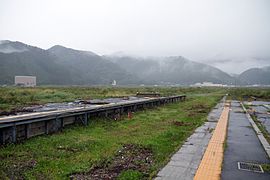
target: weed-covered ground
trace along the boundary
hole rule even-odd
[[[77,99],[82,99],[87,100],[95,98],[117,97],[122,96],[134,96],[138,92],[158,92],[165,96],[169,95],[192,94],[208,94],[212,92],[223,91],[225,89],[215,88],[195,88],[163,87],[36,87],[32,88],[12,87],[0,87],[0,113],[4,111],[10,111],[18,109],[25,106],[43,104],[53,102],[51,103],[62,102],[71,102]]]
[[[259,100],[269,100],[270,102],[270,87],[241,87],[243,88],[237,87],[239,88],[231,88],[227,89],[227,91],[232,99],[243,101],[251,101],[256,99]]]
[[[110,177],[114,179],[150,179],[156,175],[159,169],[163,167],[168,161],[170,157],[183,143],[193,132],[195,128],[201,125],[206,119],[208,113],[216,104],[224,94],[218,92],[200,96],[198,93],[207,94],[207,91],[203,92],[194,90],[193,95],[189,95],[186,101],[136,112],[131,120],[124,117],[120,120],[116,121],[108,119],[93,119],[87,127],[79,126],[66,128],[63,132],[56,134],[36,137],[15,145],[11,144],[0,149],[0,179],[61,179],[78,178],[101,179],[105,177]],[[105,89],[108,94],[122,95],[126,93],[126,95],[133,94],[136,89],[130,89],[124,93],[118,94],[116,89],[109,90]],[[26,89],[26,92],[33,91],[44,94],[44,90]],[[179,91],[173,93],[184,93],[180,88]],[[64,93],[70,94],[72,90],[68,90]],[[15,91],[20,94],[25,91]],[[55,91],[57,94],[57,90],[45,90],[46,91]],[[75,92],[72,98],[76,97]],[[90,91],[86,88],[85,92]]]
[[[210,88],[144,87],[42,87],[28,88],[4,87],[0,89],[0,111],[9,111],[26,106],[38,104],[43,104],[51,102],[69,102],[78,99],[88,99],[112,97],[127,96],[131,96],[136,94],[136,92],[160,92],[163,96],[187,94],[187,101],[138,112],[136,112],[131,120],[123,117],[118,122],[110,119],[93,119],[87,127],[78,126],[68,127],[61,133],[45,136],[36,137],[19,144],[0,147],[0,179],[66,179],[73,178],[104,179],[108,178],[117,179],[150,179],[155,176],[159,169],[165,165],[171,156],[183,143],[192,133],[196,127],[200,126],[206,119],[208,113],[224,94],[228,93],[231,99],[245,100],[257,98],[260,99],[270,99],[270,88]]]

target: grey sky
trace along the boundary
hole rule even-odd
[[[130,54],[146,56],[158,56],[181,55],[192,60],[208,63],[228,72],[238,73],[252,66],[260,67],[266,65],[270,65],[270,0],[0,0],[0,39],[16,40],[47,49],[55,44],[59,44],[76,49],[88,50],[101,54],[109,54],[120,51]],[[227,59],[231,61],[223,61]]]

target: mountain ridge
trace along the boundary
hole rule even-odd
[[[238,78],[243,82],[246,84],[251,85],[270,85],[270,66],[265,66],[267,67],[259,68],[251,68],[247,70],[240,74]]]
[[[242,84],[250,84],[258,82],[262,84],[270,84],[267,80],[261,81],[257,78],[250,81],[248,75],[254,71],[258,72],[259,70],[246,71],[237,76],[232,76],[221,70],[210,65],[189,60],[181,56],[155,57],[147,57],[116,56],[111,56],[105,55],[101,56],[90,51],[86,51],[78,50],[58,45],[53,46],[47,50],[33,46],[28,45],[17,41],[6,41],[0,41],[0,84],[13,84],[14,75],[32,75],[37,76],[38,84],[51,85],[109,85],[112,81],[116,80],[118,84],[123,85],[155,84],[166,85],[191,85],[196,83],[209,82],[220,84],[226,84],[230,85],[235,83]],[[266,68],[264,73],[258,73],[268,77],[268,72],[270,68]]]

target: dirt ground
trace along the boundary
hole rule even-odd
[[[101,163],[101,165],[92,168],[89,172],[78,174],[74,174],[70,176],[71,179],[75,179],[79,180],[90,179],[96,180],[103,179],[115,179],[119,176],[121,172],[123,172],[127,170],[135,170],[141,172],[146,179],[149,175],[148,173],[150,169],[153,162],[153,155],[151,149],[132,144],[126,144],[118,151],[115,157],[111,160],[107,162]]]

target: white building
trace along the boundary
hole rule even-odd
[[[116,80],[113,80],[112,85],[112,86],[116,86],[117,85]]]
[[[34,76],[15,76],[15,85],[20,86],[28,87],[32,87],[36,86],[36,77]]]
[[[225,87],[228,85],[219,84],[215,84],[211,82],[204,82],[202,83],[196,83],[192,86],[199,87]]]

